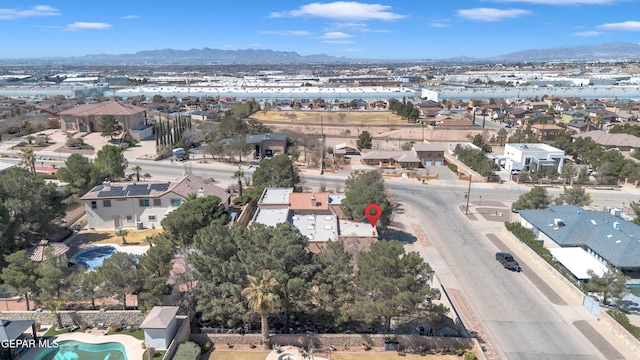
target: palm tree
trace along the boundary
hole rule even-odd
[[[243,194],[242,179],[244,176],[244,172],[240,170],[236,170],[233,176],[234,179],[237,179],[238,186],[239,188],[239,195],[242,196]]]
[[[36,155],[33,148],[29,146],[24,148],[23,148],[20,155],[21,159],[20,165],[25,167],[30,173],[34,175],[36,174],[35,165],[36,159]]]
[[[43,137],[43,141],[45,144],[49,144],[51,140],[51,138],[49,134],[45,134]]]
[[[242,290],[242,294],[247,300],[251,310],[260,314],[261,318],[261,330],[264,347],[267,351],[270,347],[269,343],[268,320],[268,316],[275,310],[279,303],[279,297],[275,291],[278,284],[277,280],[273,278],[269,270],[264,270],[261,277],[256,277],[248,275],[249,284],[246,288]]]
[[[136,174],[137,182],[140,182],[140,173],[142,169],[139,165],[137,165],[132,168],[133,170]]]
[[[122,238],[122,243],[123,245],[127,244],[126,237],[128,234],[128,230],[120,229],[114,234],[117,236],[123,237]]]

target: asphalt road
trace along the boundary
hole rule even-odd
[[[427,253],[426,258],[440,277],[442,283],[451,290],[461,290],[466,296],[480,324],[478,337],[487,336],[495,346],[498,356],[503,359],[604,359],[595,348],[565,316],[566,307],[555,305],[546,298],[527,277],[526,272],[516,273],[503,269],[495,259],[494,254],[498,250],[492,242],[470,225],[457,208],[461,203],[463,188],[454,188],[407,183],[388,182],[391,192],[396,195],[401,203],[411,208],[420,222],[429,239],[436,247],[444,262],[430,260]],[[505,192],[484,191],[482,193],[496,196]]]

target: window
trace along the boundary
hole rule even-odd
[[[91,201],[91,208],[93,209],[97,209],[97,201]]]
[[[103,200],[103,207],[111,207],[111,200]]]
[[[131,215],[127,215],[126,217],[126,221],[128,222],[132,222],[133,220],[133,216]]]
[[[180,206],[181,202],[181,200],[179,199],[171,199],[171,206]]]
[[[139,202],[139,206],[142,207],[149,207],[150,205],[149,199],[140,199]]]
[[[156,221],[156,217],[155,215],[151,215],[148,217],[148,221],[151,222],[156,222],[157,220]]]
[[[154,204],[152,205],[156,206],[160,206],[162,205],[161,203],[161,199],[154,199]]]
[[[432,156],[431,151],[428,151],[426,154],[427,157],[431,157]]]

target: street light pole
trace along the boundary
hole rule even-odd
[[[471,181],[472,175],[469,175],[469,180],[467,196],[466,203],[465,215],[468,215],[469,203],[470,197]]]

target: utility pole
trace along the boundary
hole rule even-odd
[[[468,215],[469,203],[470,197],[471,181],[472,175],[469,175],[469,180],[467,196],[466,200],[466,204],[465,215]]]

